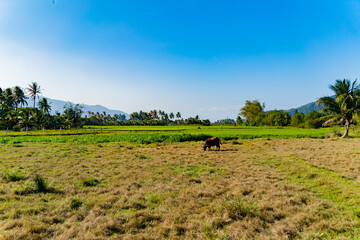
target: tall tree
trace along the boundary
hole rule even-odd
[[[19,123],[21,127],[30,127],[30,125],[32,125],[34,121],[34,109],[27,107],[25,108],[23,108],[19,109],[19,112],[18,117]]]
[[[246,100],[245,105],[244,107],[240,109],[240,115],[247,119],[246,120],[248,124],[253,125],[255,123],[258,116],[263,110],[265,106],[264,102],[262,105],[259,101],[255,100],[255,101]]]
[[[3,104],[4,100],[3,91],[1,87],[0,89],[0,104]]]
[[[43,114],[49,114],[51,109],[51,106],[46,98],[42,98],[38,103],[38,107],[39,107]]]
[[[13,95],[15,106],[15,112],[17,112],[18,105],[20,104],[20,107],[27,105],[27,100],[26,102],[27,97],[26,97],[24,92],[20,87],[16,86],[13,89]]]
[[[13,92],[11,88],[7,88],[2,92],[2,96],[4,100],[3,99],[3,104],[7,106],[6,107],[10,109],[14,109],[15,102],[14,100],[14,96]]]
[[[176,113],[176,119],[177,117],[180,121],[181,115],[181,113],[179,112]]]
[[[64,107],[63,115],[65,122],[66,123],[72,127],[77,127],[81,126],[82,122],[81,116],[83,112],[82,109],[84,107],[78,104],[75,105],[70,102],[68,102]]]
[[[151,110],[150,113],[152,115],[153,119],[157,119],[158,118],[158,114],[157,110]]]
[[[34,103],[33,107],[35,108],[36,97],[39,98],[39,94],[43,93],[40,91],[42,91],[40,87],[36,82],[32,82],[26,90],[27,90],[31,98],[34,102]]]
[[[318,99],[317,104],[324,105],[322,111],[331,115],[331,118],[323,124],[325,126],[333,122],[344,124],[346,128],[345,132],[342,137],[343,138],[348,137],[349,129],[351,123],[355,115],[359,113],[360,105],[360,85],[356,84],[356,80],[352,83],[347,79],[342,80],[336,80],[335,85],[330,85],[330,89],[334,91],[335,95],[335,98],[327,96]]]

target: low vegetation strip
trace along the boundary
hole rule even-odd
[[[69,142],[72,143],[96,143],[119,142],[126,141],[132,143],[148,144],[160,142],[174,142],[197,141],[201,141],[207,139],[211,135],[201,134],[122,134],[120,135],[91,135],[83,136],[49,136],[39,137],[41,136],[4,137],[0,138],[0,143],[12,143],[35,142],[42,142],[65,143]]]
[[[223,140],[245,139],[266,138],[324,138],[334,130],[332,128],[314,130],[293,128],[256,127],[241,127],[243,128],[228,127],[223,129],[218,127],[209,127],[202,129],[196,129],[195,127],[187,128],[183,131],[179,132],[172,132],[167,129],[170,127],[163,127],[165,131],[160,131],[161,127],[156,127],[157,131],[156,133],[151,133],[153,127],[144,127],[142,128],[134,127],[134,131],[128,130],[132,128],[126,127],[127,131],[120,134],[118,134],[114,127],[112,132],[110,132],[95,134],[90,133],[88,134],[57,135],[45,136],[38,133],[30,134],[26,136],[20,135],[4,136],[0,137],[0,143],[11,143],[34,142],[45,142],[64,143],[68,142],[89,143],[95,143],[118,142],[126,141],[132,143],[147,144],[161,142],[175,142],[198,141],[202,141],[210,137],[215,136],[219,137]],[[136,131],[137,128],[141,131]]]

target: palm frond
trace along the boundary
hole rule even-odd
[[[326,96],[327,97],[322,97],[317,100],[316,103],[318,105],[323,105],[324,108],[321,110],[324,112],[330,113],[339,114],[341,113],[341,109],[338,103],[332,97]]]
[[[332,115],[328,116],[325,116],[329,118],[329,117],[331,118],[327,120],[321,125],[325,127],[328,126],[333,123],[338,124],[342,122],[342,116],[336,115]]]

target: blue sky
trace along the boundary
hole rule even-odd
[[[98,104],[130,113],[134,111],[157,109],[183,113],[184,117],[199,115],[203,119],[208,118],[215,120],[228,117],[235,118],[246,99],[265,102],[266,110],[292,108],[314,101],[321,96],[331,94],[328,85],[334,83],[335,79],[349,78],[354,79],[360,76],[359,58],[360,54],[360,1],[354,1],[199,1],[146,1],[54,0],[11,1],[0,0],[0,87],[24,86],[35,80],[43,87],[45,96],[57,99],[89,104]]]

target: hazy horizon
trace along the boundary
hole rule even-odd
[[[332,94],[328,87],[338,79],[348,78],[354,80],[360,76],[360,70],[356,64],[360,50],[360,1],[270,1],[225,1],[178,1],[159,1],[152,3],[145,1],[51,1],[36,0],[27,2],[0,0],[0,87],[26,86],[35,80],[44,90],[43,95],[50,98],[92,105],[99,105],[129,113],[141,110],[161,109],[167,112],[181,112],[184,117],[199,115],[203,119],[217,120],[227,118],[235,119],[246,100],[258,100],[265,103],[266,110],[295,108],[314,101],[319,97]]]

